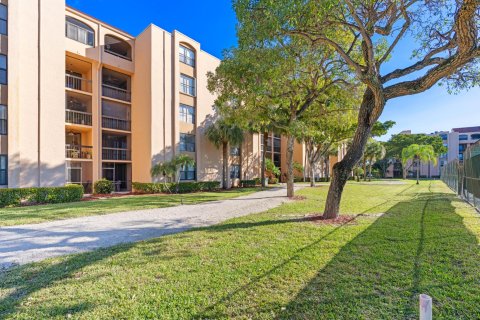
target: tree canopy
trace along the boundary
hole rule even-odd
[[[395,158],[400,160],[402,156],[402,150],[413,144],[422,145],[431,145],[436,155],[447,152],[447,148],[443,145],[443,141],[440,136],[423,134],[396,134],[391,137],[385,144],[387,158]]]

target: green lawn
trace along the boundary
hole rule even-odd
[[[204,192],[180,195],[166,195],[162,194],[156,195],[135,196],[69,203],[9,208],[0,208],[0,226],[8,226],[35,223],[86,216],[97,215],[135,210],[159,208],[174,206],[181,204],[195,204],[210,201],[222,200],[249,194],[259,190],[252,188],[244,188],[218,192]]]
[[[299,192],[308,199],[286,204],[269,212],[230,220],[221,225],[163,237],[154,240],[50,260],[13,269],[0,275],[0,318],[33,319],[55,318],[114,319],[251,319],[417,319],[418,293],[427,293],[434,297],[434,319],[478,319],[480,315],[480,218],[473,209],[458,199],[440,182],[421,181],[420,187],[410,182],[404,185],[371,185],[351,183],[347,185],[342,204],[342,213],[361,214],[351,225],[322,225],[302,220],[303,215],[321,212],[327,189],[324,185],[316,189],[307,188]]]

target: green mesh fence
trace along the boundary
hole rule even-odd
[[[442,179],[449,187],[479,210],[480,210],[480,142],[477,143],[469,147],[464,153],[464,160],[462,164],[457,161],[453,161],[444,166],[442,170]]]

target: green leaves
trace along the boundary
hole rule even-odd
[[[422,162],[427,162],[432,161],[435,166],[437,159],[434,149],[431,145],[423,145],[413,144],[402,150],[402,162],[404,166],[409,160],[418,160]]]

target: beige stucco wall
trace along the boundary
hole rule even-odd
[[[210,123],[211,125],[212,117],[215,113],[213,107],[215,103],[215,96],[210,93],[207,88],[207,74],[209,71],[213,72],[219,64],[220,60],[203,51],[197,51],[198,60],[197,67],[197,118],[196,142],[197,144],[197,180],[216,180],[220,181],[222,178],[222,151],[217,148],[205,138],[205,130]]]
[[[63,50],[64,37],[64,4],[62,0],[41,1],[40,13],[38,9],[38,0],[29,1],[11,1],[9,5],[9,39],[16,39],[9,42],[8,76],[9,116],[9,186],[14,187],[60,185],[65,182],[64,156],[64,111],[65,106],[64,87],[64,78],[65,58]],[[39,33],[38,29],[39,13],[40,15],[40,58],[37,47]]]
[[[152,68],[157,67],[152,64],[152,47],[154,44],[152,41],[152,29],[148,28],[140,35],[136,38],[135,55],[138,60],[136,66],[136,72],[133,78],[133,84],[132,119],[132,137],[135,143],[132,144],[133,181],[140,182],[149,182],[152,150],[152,114],[154,101],[152,99]]]

